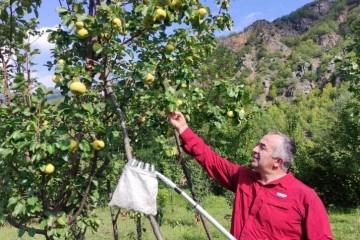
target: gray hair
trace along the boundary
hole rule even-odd
[[[283,160],[282,168],[286,173],[289,169],[290,165],[293,161],[296,153],[296,146],[294,141],[288,136],[280,132],[276,131],[272,131],[267,134],[268,135],[277,135],[281,136],[283,140],[277,147],[274,151],[272,155],[273,158],[282,158]]]

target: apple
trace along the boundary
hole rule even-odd
[[[101,50],[102,46],[100,43],[96,42],[97,43],[94,43],[92,47],[94,52],[96,53]]]
[[[52,81],[55,83],[60,83],[64,80],[63,79],[62,77],[58,75],[54,75],[52,78]]]
[[[55,170],[55,168],[53,164],[49,163],[45,166],[45,173],[50,174],[52,174]]]
[[[63,65],[66,63],[65,60],[61,59],[60,58],[57,62],[58,64]]]
[[[113,22],[113,26],[116,28],[121,28],[122,24],[121,20],[119,18],[115,18],[111,21]]]
[[[187,84],[183,82],[182,84],[181,82],[181,88],[187,88]]]
[[[202,8],[198,9],[198,11],[200,19],[203,19],[207,13],[207,9],[205,8]]]
[[[155,20],[156,19],[151,16],[145,16],[143,20],[143,25],[144,23],[145,28],[153,28],[153,25],[155,21]]]
[[[165,48],[165,51],[168,52],[172,52],[174,50],[174,46],[173,43],[168,43]]]
[[[43,126],[47,126],[48,125],[48,121],[46,119],[42,124]]]
[[[144,84],[149,85],[154,82],[155,76],[150,73],[148,73],[144,79]]]
[[[80,30],[79,28],[76,32],[76,33],[80,38],[84,38],[88,36],[89,33],[88,32],[85,28],[81,28]]]
[[[100,34],[101,38],[106,39],[104,40],[108,40],[111,39],[111,35],[109,33],[105,32],[106,33],[102,33]]]
[[[74,94],[76,95],[85,93],[87,90],[84,84],[80,82],[72,82],[70,85],[70,91]]]
[[[172,0],[169,6],[171,8],[169,9],[176,10],[180,8],[182,4],[181,0]]]
[[[75,24],[75,25],[77,29],[81,29],[84,28],[84,22],[82,21],[77,21]]]
[[[230,109],[227,113],[227,117],[232,118],[234,117],[234,112],[231,110]]]
[[[140,116],[138,117],[138,121],[142,126],[146,121],[146,117],[144,116]]]
[[[170,128],[169,128],[166,133],[165,135],[168,139],[169,138],[173,136],[174,136],[174,130]]]
[[[185,59],[185,61],[188,65],[189,64],[193,63],[193,57],[191,56],[187,56]]]
[[[157,10],[156,8],[155,19],[157,21],[163,21],[166,17],[166,13],[163,9],[159,8]]]
[[[23,6],[26,7],[30,7],[32,3],[32,1],[30,0],[22,0],[20,1]]]
[[[103,149],[105,145],[105,143],[101,140],[96,140],[91,144],[93,149],[97,151]]]
[[[180,99],[178,99],[177,102],[177,106],[181,106],[183,103],[184,102]]]
[[[73,152],[77,150],[78,148],[78,142],[75,140],[71,140],[69,146],[69,151]]]

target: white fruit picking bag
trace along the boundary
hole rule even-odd
[[[144,166],[144,163],[134,160],[130,163],[127,163],[124,168],[123,172],[121,175],[111,200],[109,204],[110,207],[117,207],[135,211],[143,213],[147,215],[157,215],[157,204],[156,202],[158,190],[158,182],[154,168],[146,163]]]

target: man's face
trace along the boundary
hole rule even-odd
[[[276,159],[272,158],[272,155],[274,151],[281,142],[282,141],[282,137],[278,135],[274,134],[269,134],[271,135],[266,135],[259,141],[258,145],[253,148],[253,158],[251,163],[254,168],[259,172],[264,173],[266,173],[272,170],[275,162],[276,162]]]

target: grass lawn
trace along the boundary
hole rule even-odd
[[[195,215],[188,202],[181,197],[174,193],[171,204],[167,204],[164,215],[163,222],[161,226],[161,231],[164,238],[171,240],[206,240],[207,238],[201,222],[196,221]],[[345,212],[331,210],[329,215],[334,235],[336,240],[349,240],[360,239],[360,209]],[[202,202],[201,206],[223,226],[228,230],[230,226],[230,221],[229,217],[232,208],[227,206],[225,198],[212,196]],[[98,215],[103,222],[96,233],[87,233],[86,240],[113,240],[112,227],[108,208],[98,209]],[[119,239],[136,239],[136,226],[134,220],[129,217],[124,217],[120,216],[118,221]],[[46,239],[38,234],[33,239],[25,234],[22,238],[17,238],[17,229],[7,225],[0,228],[0,239],[9,240],[43,240]],[[143,231],[143,240],[156,240],[151,227],[147,218],[141,218],[144,224]],[[214,239],[225,239],[224,235],[210,223],[208,221],[208,225],[211,230]]]

